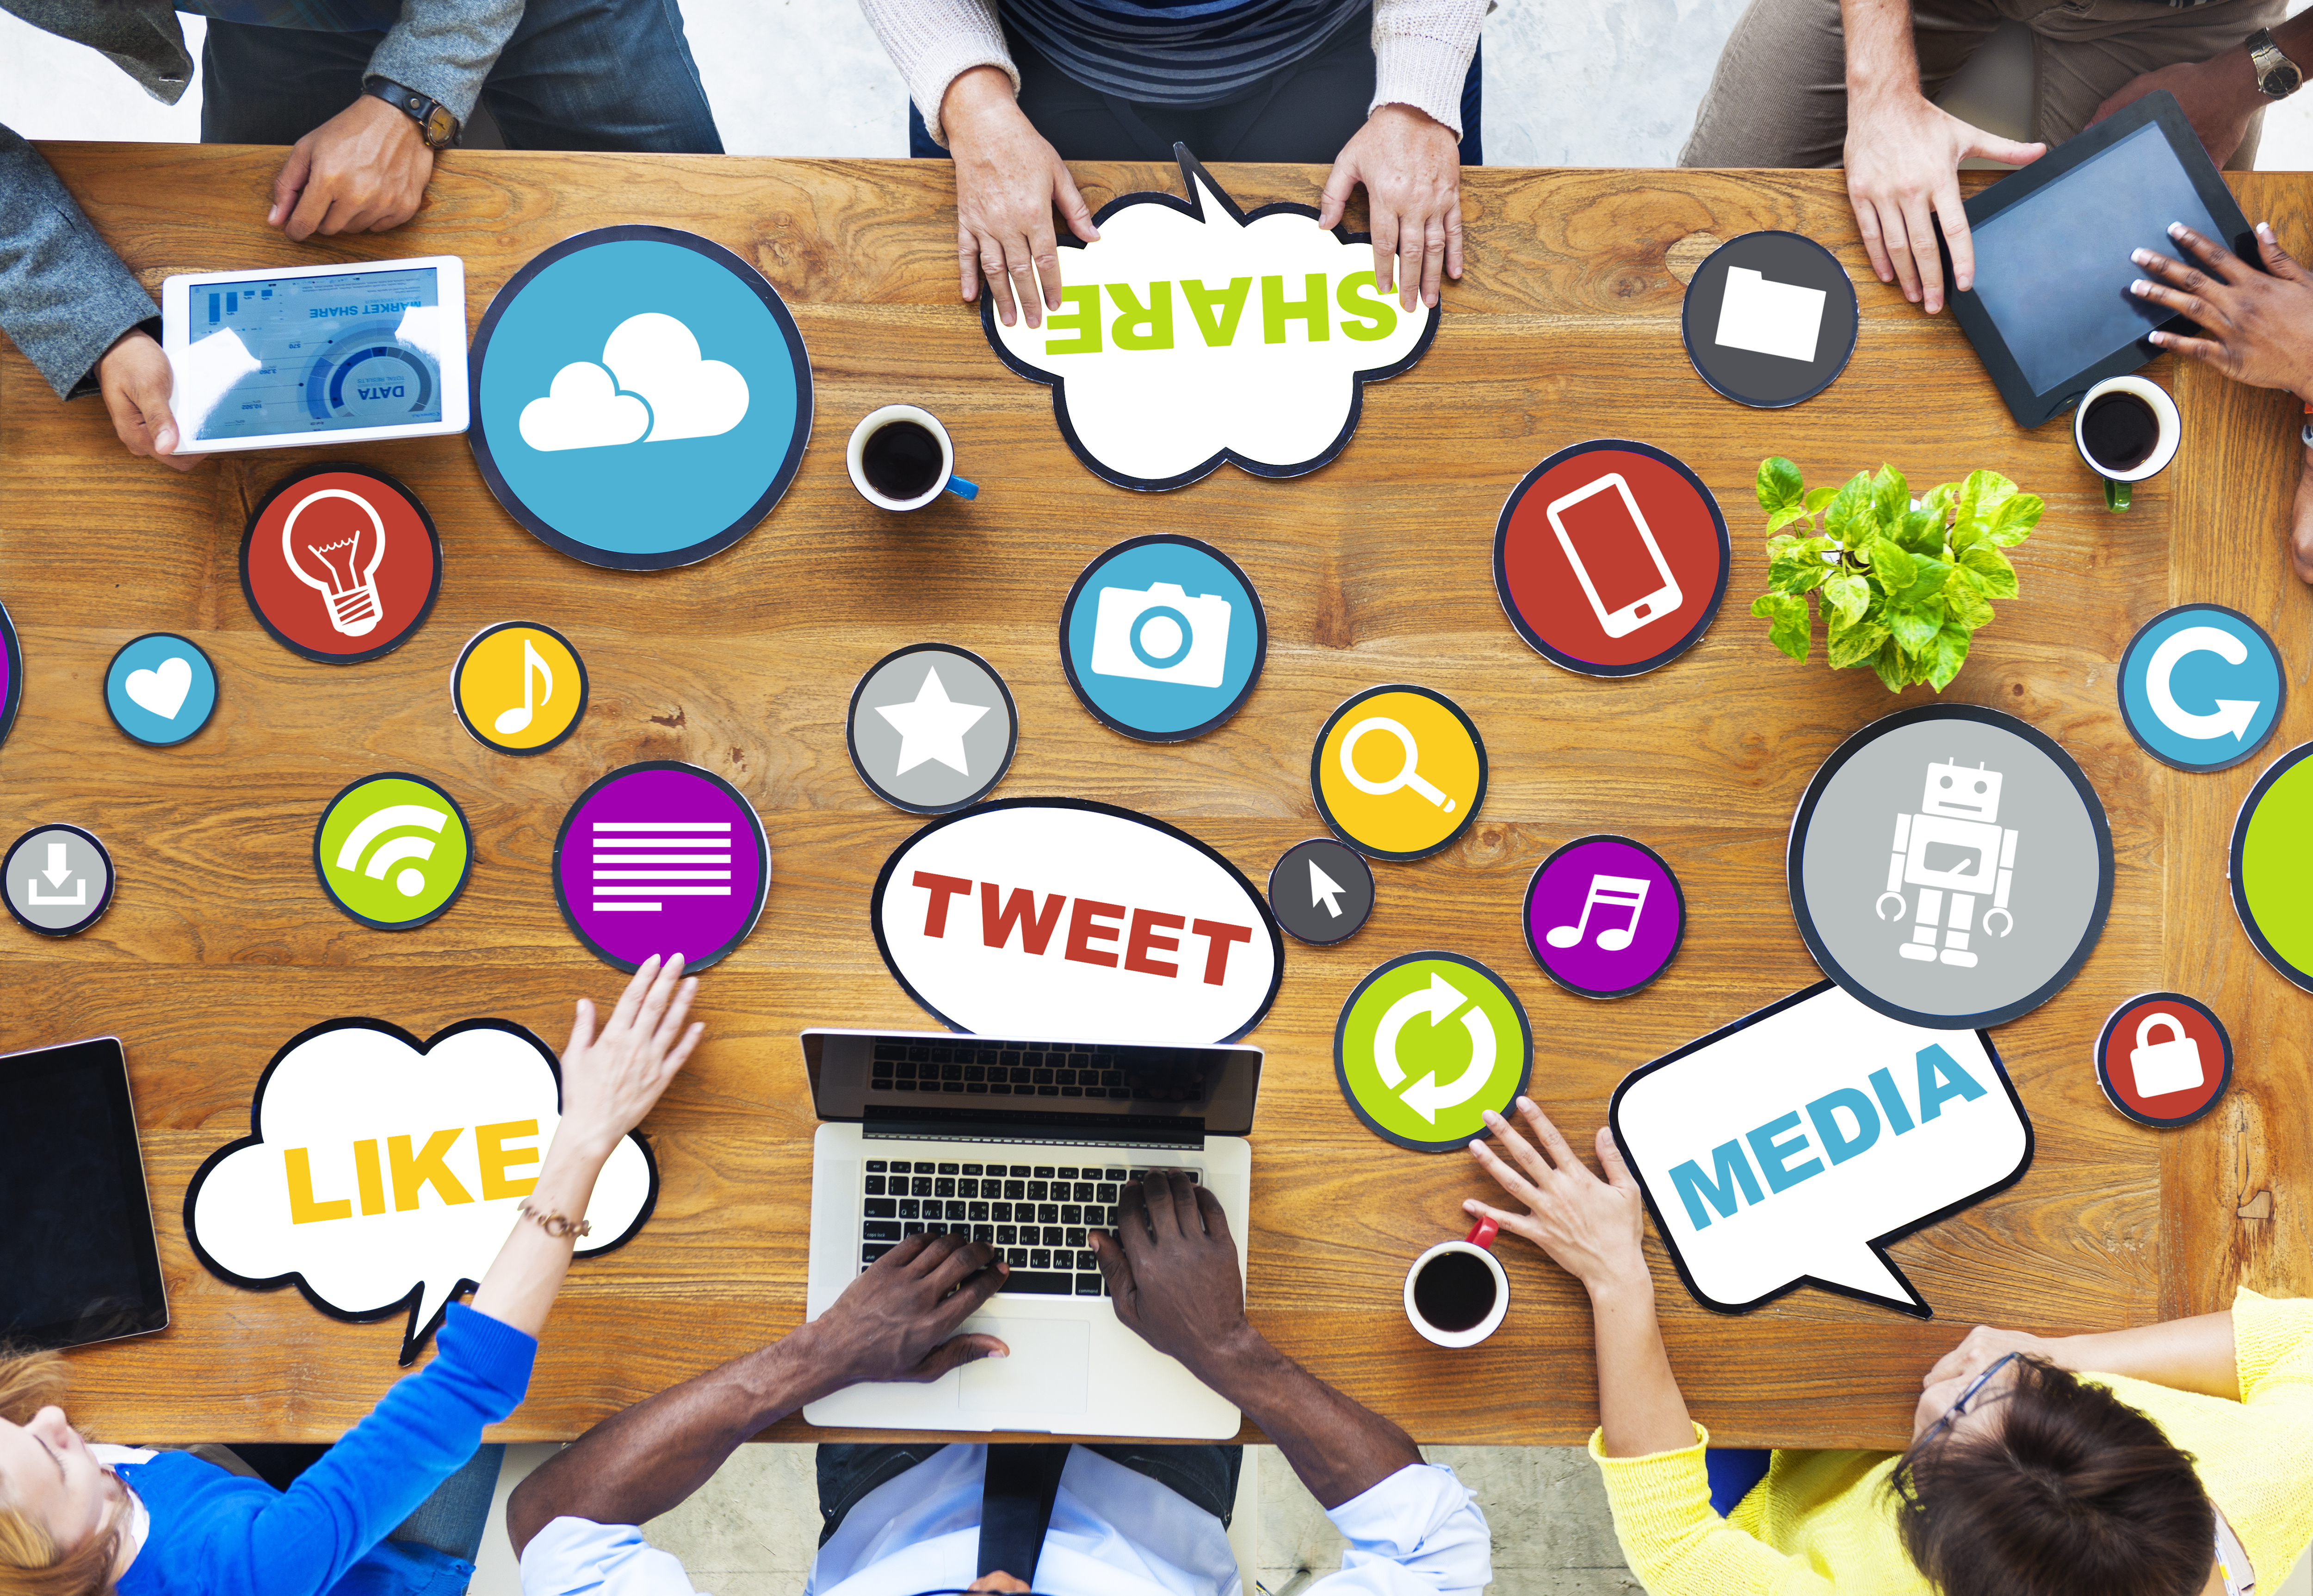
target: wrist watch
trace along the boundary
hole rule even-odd
[[[2270,100],[2283,100],[2296,92],[2302,84],[2303,75],[2297,65],[2276,46],[2270,30],[2260,29],[2248,37],[2246,42],[2260,92]]]
[[[382,77],[366,80],[364,92],[399,109],[418,124],[422,139],[430,150],[439,151],[454,145],[462,128],[458,118],[438,101],[395,82]]]

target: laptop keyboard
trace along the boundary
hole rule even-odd
[[[1148,1173],[1150,1166],[1019,1163],[1008,1162],[1016,1148],[994,1146],[956,1150],[954,1159],[866,1159],[863,1171],[860,1269],[864,1270],[908,1236],[953,1234],[989,1244],[1010,1267],[1006,1293],[1082,1297],[1106,1296],[1105,1282],[1088,1242],[1089,1229],[1113,1231],[1121,1186]]]
[[[1033,1097],[1195,1103],[1203,1101],[1203,1075],[1173,1069],[1153,1074],[1145,1062],[1148,1050],[1099,1044],[1069,1048],[1060,1045],[961,1038],[933,1043],[877,1043],[874,1048],[870,1091],[876,1093],[936,1093],[958,1096]]]

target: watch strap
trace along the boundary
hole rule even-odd
[[[2269,29],[2258,29],[2245,41],[2260,93],[2272,100],[2285,100],[2303,85],[2302,69],[2278,48]]]
[[[402,111],[418,124],[422,138],[430,149],[440,150],[454,145],[461,130],[460,119],[439,101],[390,79],[373,77],[365,82],[364,92],[379,99]]]

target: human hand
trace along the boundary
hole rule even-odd
[[[1259,1339],[1245,1319],[1237,1252],[1219,1202],[1210,1191],[1176,1173],[1155,1171],[1121,1193],[1117,1234],[1095,1230],[1090,1236],[1119,1320],[1161,1353],[1173,1356],[1211,1385],[1206,1372],[1250,1349]]]
[[[1456,279],[1463,274],[1463,235],[1459,196],[1459,145],[1452,130],[1412,106],[1393,103],[1376,108],[1337,156],[1324,189],[1317,225],[1327,230],[1340,223],[1352,191],[1361,181],[1368,190],[1376,281],[1383,291],[1397,285],[1403,308],[1412,311],[1418,294],[1425,306],[1438,304],[1440,275]]]
[[[200,456],[180,459],[173,454],[180,437],[169,407],[174,376],[163,348],[145,331],[134,329],[122,335],[99,361],[98,371],[101,395],[121,442],[133,455],[154,458],[180,471],[189,471],[199,463]]]
[[[2219,243],[2176,223],[2168,233],[2204,270],[2143,249],[2131,258],[2150,276],[2131,285],[2136,296],[2190,318],[2203,331],[2198,338],[2160,330],[2148,336],[2154,344],[2207,364],[2237,381],[2254,386],[2287,390],[2301,398],[2313,397],[2313,279],[2278,243],[2268,224],[2256,229],[2266,271],[2260,272]]]
[[[981,66],[957,75],[945,94],[940,113],[955,170],[961,297],[967,303],[975,302],[983,276],[1003,325],[1016,325],[1016,304],[1032,329],[1042,325],[1041,311],[1059,309],[1062,285],[1051,214],[1056,202],[1076,237],[1089,242],[1101,234],[1060,154],[1019,110],[1008,76],[998,67]]]
[[[1009,1354],[1006,1343],[989,1334],[954,1335],[957,1327],[999,1290],[1009,1270],[989,1246],[957,1237],[918,1235],[903,1240],[854,1280],[824,1314],[796,1334],[805,1337],[827,1378],[818,1388],[823,1395],[865,1381],[928,1382],[964,1364]]]
[[[2300,477],[2292,505],[2291,551],[2296,574],[2301,582],[2313,585],[2313,446],[2305,450]]]
[[[647,1114],[704,1032],[703,1023],[682,1024],[698,987],[696,978],[682,978],[683,960],[678,952],[662,963],[656,955],[646,960],[635,972],[607,1022],[596,1032],[594,1007],[590,999],[578,998],[570,1040],[562,1053],[562,1111],[554,1145],[561,1147],[567,1134],[576,1149],[602,1158]]]
[[[2001,1358],[2013,1353],[2041,1358],[2064,1367],[2059,1340],[1980,1325],[1971,1329],[1957,1346],[1943,1355],[1922,1379],[1922,1390],[1953,1380],[1974,1380]]]
[[[1945,299],[1934,219],[1939,221],[1952,257],[1955,292],[1972,289],[1974,267],[1972,238],[1957,182],[1958,162],[1975,156],[2017,165],[2027,164],[2046,151],[2045,144],[2020,144],[1996,136],[1946,113],[1909,86],[1870,96],[1851,97],[1844,160],[1850,198],[1874,271],[1882,283],[1899,279],[1906,299],[1936,314]]]
[[[293,240],[363,231],[383,232],[409,221],[418,211],[434,163],[434,152],[427,146],[415,121],[385,101],[367,94],[297,142],[275,181],[266,224],[280,228]]]
[[[1500,1115],[1489,1111],[1484,1120],[1508,1156],[1479,1139],[1467,1144],[1472,1156],[1528,1212],[1517,1215],[1470,1198],[1462,1205],[1470,1215],[1491,1217],[1499,1226],[1532,1241],[1594,1294],[1610,1286],[1651,1281],[1642,1250],[1645,1215],[1642,1197],[1607,1127],[1600,1127],[1595,1145],[1606,1179],[1594,1176],[1534,1101],[1520,1096],[1515,1107],[1537,1145],[1531,1144]]]
[[[2203,62],[2173,64],[2138,75],[2101,103],[2090,119],[2091,127],[2152,92],[2166,90],[2174,95],[2214,163],[2221,169],[2237,152],[2258,108],[2266,102],[2256,85],[2255,67],[2246,48],[2236,47]]]

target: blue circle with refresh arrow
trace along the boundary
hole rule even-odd
[[[2285,702],[2285,680],[2279,652],[2267,634],[2249,618],[2223,605],[2191,604],[2163,611],[2139,630],[2124,653],[2117,678],[2121,713],[2130,733],[2148,754],[2172,767],[2193,772],[2221,771],[2253,758],[2273,735]]]

